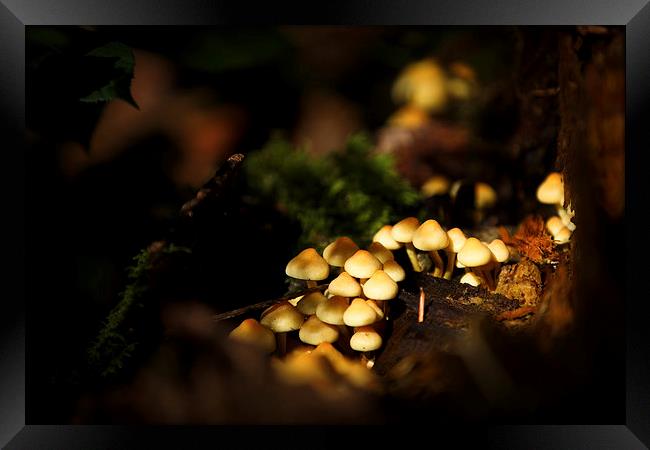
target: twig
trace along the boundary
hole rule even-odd
[[[328,286],[328,284],[324,284],[315,287],[296,292],[286,296],[270,300],[268,300],[234,310],[215,315],[212,319],[216,322],[236,317],[250,312],[268,307],[279,302],[289,300],[314,291],[324,291]]]
[[[424,321],[424,307],[425,295],[424,291],[422,287],[420,287],[419,309],[418,312],[418,322],[420,323]]]
[[[508,320],[512,320],[516,319],[521,318],[529,314],[533,314],[537,311],[535,307],[523,307],[510,311],[506,311],[500,314],[495,319],[499,321]]]

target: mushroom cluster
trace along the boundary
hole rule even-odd
[[[360,360],[368,369],[373,366],[375,353],[382,345],[383,321],[388,318],[388,302],[397,296],[399,282],[405,278],[405,271],[395,260],[393,253],[379,242],[372,242],[367,249],[360,249],[349,237],[340,237],[328,245],[321,256],[314,248],[305,249],[288,262],[285,271],[288,276],[303,281],[311,288],[317,287],[317,282],[333,277],[324,293],[317,289],[293,300],[278,302],[262,312],[259,323],[256,319],[247,319],[231,332],[230,337],[254,344],[268,353],[287,354],[287,334],[296,331],[298,339],[304,344],[318,348],[336,343],[344,350],[360,352]]]
[[[572,233],[576,227],[572,220],[575,214],[570,204],[565,208],[564,205],[564,187],[562,175],[558,172],[551,172],[537,188],[536,196],[539,202],[556,206],[557,214],[549,218],[546,222],[546,228],[553,238],[556,243],[563,244],[569,242]]]
[[[395,250],[404,247],[414,271],[419,272],[423,270],[418,258],[418,253],[425,253],[431,258],[433,265],[432,276],[451,280],[455,267],[466,269],[466,275],[461,278],[461,283],[467,283],[475,286],[484,285],[492,291],[496,288],[496,280],[502,263],[507,262],[510,256],[508,248],[500,239],[496,239],[489,243],[481,241],[473,237],[467,238],[461,228],[453,228],[447,231],[434,219],[429,219],[421,223],[414,217],[408,217],[392,225],[387,225],[381,228],[373,237],[374,242]],[[440,254],[444,254],[445,262]]]

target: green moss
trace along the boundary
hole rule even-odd
[[[120,296],[119,302],[109,313],[99,333],[87,351],[89,363],[93,371],[104,377],[116,375],[133,355],[139,343],[136,331],[131,325],[135,311],[141,310],[147,306],[146,298],[150,288],[149,272],[152,268],[152,255],[149,249],[143,249],[133,258],[134,264],[127,268],[127,275],[130,282]],[[162,255],[172,255],[179,252],[186,253],[191,253],[191,249],[173,244],[168,244],[162,248]]]
[[[264,148],[248,156],[244,165],[247,181],[253,195],[263,198],[300,223],[303,232],[295,248],[313,246],[320,250],[330,241],[338,236],[347,235],[361,245],[369,244],[373,234],[383,225],[399,220],[404,212],[414,207],[420,199],[419,194],[396,172],[393,159],[390,155],[372,153],[372,143],[365,134],[357,134],[350,137],[345,148],[319,157],[313,156],[279,138],[275,138]]]

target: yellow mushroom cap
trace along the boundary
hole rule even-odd
[[[302,299],[297,303],[296,307],[302,314],[307,315],[311,315],[315,314],[317,306],[321,303],[327,301],[327,298],[319,291],[315,291],[304,295]]]
[[[558,172],[551,172],[538,187],[536,194],[538,201],[545,204],[558,204],[562,205],[564,202],[564,189],[562,175]]]
[[[386,249],[391,250],[396,250],[401,248],[402,244],[396,241],[392,236],[392,225],[385,225],[377,231],[373,237],[373,242],[378,242],[383,245]]]
[[[312,315],[305,322],[300,329],[299,334],[299,338],[302,342],[313,345],[318,345],[324,342],[328,342],[329,343],[334,342],[338,339],[339,333],[337,327],[323,322],[317,316]]]
[[[449,239],[447,234],[437,221],[432,219],[429,219],[423,223],[417,228],[412,237],[413,246],[420,250],[427,251],[431,251],[443,249],[447,247],[449,243]]]
[[[283,302],[277,306],[267,309],[263,314],[260,323],[277,333],[287,332],[299,329],[304,321],[304,316],[298,309],[287,302]]]
[[[392,252],[384,247],[381,243],[377,242],[373,242],[368,246],[368,251],[379,260],[382,264],[390,260],[394,260],[394,256]]]
[[[462,248],[464,246],[467,239],[465,235],[461,229],[456,227],[449,230],[447,233],[449,239],[449,243],[446,249],[448,252],[458,253]]]
[[[328,287],[329,293],[333,295],[337,295],[345,297],[355,297],[360,295],[362,291],[361,287],[355,278],[354,278],[346,272],[341,272],[335,279],[331,281]]]
[[[422,194],[427,197],[444,194],[449,191],[450,183],[449,179],[444,176],[440,175],[434,175],[425,181],[425,182],[420,189]]]
[[[403,243],[408,243],[412,242],[413,235],[417,229],[420,225],[420,223],[418,219],[414,217],[408,217],[403,219],[394,225],[391,230],[391,235],[395,241]]]
[[[355,329],[355,332],[350,340],[350,346],[353,350],[360,351],[371,351],[379,349],[382,344],[382,337],[370,326],[363,326]]]
[[[398,292],[398,285],[391,277],[382,270],[377,270],[365,283],[363,286],[363,291],[366,297],[376,300],[389,300],[395,298]]]
[[[388,275],[396,282],[399,282],[405,279],[405,271],[397,262],[393,260],[389,260],[384,263],[382,270]]]
[[[493,255],[495,260],[500,263],[506,262],[510,258],[510,253],[507,247],[503,241],[499,239],[495,239],[489,243],[488,246]]]
[[[426,111],[414,105],[409,104],[400,108],[389,117],[387,121],[390,125],[408,129],[416,129],[421,127],[427,123],[430,119]]]
[[[256,346],[268,353],[274,352],[276,347],[276,340],[272,331],[258,322],[258,321],[252,318],[243,320],[241,324],[231,331],[229,335],[231,339],[235,340]]]
[[[477,182],[475,185],[475,207],[478,209],[483,209],[492,207],[496,203],[497,197],[496,191],[492,187],[486,183],[482,182]]]
[[[307,248],[301,252],[287,264],[285,272],[290,277],[302,280],[323,280],[327,278],[329,274],[329,265],[325,259],[319,255],[317,251],[313,248]]]
[[[376,270],[381,269],[382,265],[380,261],[368,251],[364,250],[358,250],[354,255],[345,262],[344,268],[347,273],[356,278],[369,278]]]
[[[446,77],[445,73],[438,63],[433,58],[427,58],[410,64],[403,69],[393,86],[392,91],[393,99],[398,103],[406,103],[414,105],[427,111],[438,111],[445,107],[447,100]]]
[[[487,264],[492,260],[492,253],[488,247],[476,238],[470,236],[461,250],[457,255],[457,260],[466,267],[475,267]]]
[[[377,314],[373,308],[367,304],[365,300],[360,298],[355,298],[345,312],[343,318],[344,324],[350,326],[354,327],[372,324],[378,320]]]
[[[565,225],[562,219],[558,216],[552,216],[547,220],[546,224],[546,228],[551,235],[555,236]]]
[[[333,296],[325,302],[319,304],[316,311],[316,315],[321,321],[333,325],[344,325],[343,316],[349,305],[349,301],[345,297],[339,296]]]
[[[283,360],[272,360],[272,367],[283,381],[295,385],[303,385],[305,384],[317,387],[331,386],[335,372],[325,357],[321,355],[314,356],[312,352],[299,353],[297,354],[293,353],[289,355]]]
[[[562,244],[569,242],[572,233],[571,232],[567,227],[564,227],[560,229],[556,235],[554,235],[554,239],[557,243]]]
[[[378,305],[375,300],[369,299],[365,301],[375,312],[377,315],[378,319],[383,319],[384,317],[384,313],[380,307]]]
[[[469,272],[464,274],[462,278],[460,279],[460,283],[464,284],[468,284],[472,286],[476,287],[482,284],[484,284],[484,282],[483,278],[471,272]]]
[[[323,258],[332,266],[339,267],[343,267],[345,261],[351,257],[359,248],[349,237],[339,237],[325,248],[323,252]]]

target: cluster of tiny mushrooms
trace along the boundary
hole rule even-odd
[[[340,237],[325,247],[321,256],[315,248],[306,248],[287,263],[285,271],[289,277],[305,281],[308,288],[316,288],[319,282],[335,275],[324,292],[316,289],[292,300],[278,302],[262,312],[259,322],[251,318],[245,320],[230,333],[230,337],[256,345],[269,353],[286,354],[286,334],[297,330],[299,340],[311,346],[317,346],[313,351],[324,353],[336,352],[332,344],[336,342],[362,354],[360,359],[368,369],[374,365],[374,354],[383,344],[382,331],[389,316],[389,302],[398,296],[398,283],[406,277],[406,271],[395,261],[394,252],[403,248],[415,272],[423,272],[417,253],[427,253],[433,262],[431,276],[451,280],[456,268],[464,269],[465,273],[460,279],[460,283],[484,287],[494,292],[501,265],[510,259],[510,251],[502,240],[495,239],[488,243],[467,235],[459,228],[445,229],[433,218],[420,223],[417,217],[407,217],[392,225],[384,225],[374,234],[372,242],[366,249],[361,249],[349,237]],[[537,189],[537,199],[542,203],[556,205],[559,214],[548,219],[546,226],[557,244],[567,243],[575,226],[571,221],[574,213],[563,208],[564,192],[561,175],[553,171]]]

